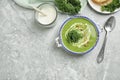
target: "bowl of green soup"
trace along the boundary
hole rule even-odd
[[[99,32],[97,26],[92,20],[87,17],[83,16],[73,16],[75,17],[68,18],[62,25],[59,32],[59,36],[60,37],[56,38],[56,42],[58,47],[62,47],[65,50],[73,54],[84,54],[88,53],[93,50],[97,43],[98,43],[99,37]]]

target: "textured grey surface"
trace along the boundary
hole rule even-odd
[[[86,6],[85,10],[80,14],[88,17],[95,21],[98,24],[99,30],[109,16],[114,15],[116,18],[117,22],[115,30],[111,33],[110,34],[107,43],[104,61],[100,64],[96,64],[96,58],[101,47],[104,35],[104,31],[100,33],[100,39],[98,44],[94,50],[88,54],[87,54],[83,56],[75,55],[71,55],[60,48],[57,48],[55,44],[55,39],[58,35],[59,30],[61,25],[65,19],[69,17],[68,15],[59,14],[56,24],[57,25],[52,28],[48,29],[40,27],[34,20],[34,11],[26,9],[23,8],[17,5],[11,0],[0,0],[0,80],[120,80],[120,67],[119,69],[120,63],[120,50],[120,34],[120,16],[120,12],[114,13],[116,14],[106,15],[102,15],[95,12],[88,7],[90,6]]]

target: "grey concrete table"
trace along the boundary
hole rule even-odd
[[[100,64],[96,64],[96,58],[101,47],[103,40],[104,35],[104,31],[100,33],[100,39],[98,44],[94,50],[88,54],[87,54],[83,56],[79,56],[71,55],[60,48],[57,48],[55,44],[55,39],[58,35],[59,30],[61,25],[65,19],[69,17],[68,15],[59,14],[56,26],[50,29],[42,28],[34,22],[34,11],[26,9],[23,8],[17,5],[11,0],[0,0],[0,80],[120,80],[120,75],[119,77],[120,71],[120,40],[120,12],[118,12],[114,14],[108,15],[104,15],[97,13],[94,11],[87,5],[85,9],[80,15],[89,17],[90,18],[98,24],[100,30],[107,18],[113,15],[115,16],[117,21],[115,30],[111,33],[110,34],[108,39],[105,53],[105,57],[104,61]]]

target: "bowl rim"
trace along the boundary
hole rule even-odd
[[[59,31],[59,35],[60,43],[61,44],[63,49],[66,51],[71,53],[72,54],[80,54],[83,55],[81,54],[86,54],[92,51],[96,46],[99,40],[99,37],[100,33],[97,25],[94,21],[89,18],[85,16],[74,16],[72,17],[71,17],[65,20],[61,26]],[[62,40],[62,36],[61,33],[64,26],[69,20],[74,19],[75,18],[83,18],[89,21],[94,25],[97,35],[97,39],[94,46],[93,46],[88,50],[84,52],[76,52],[69,49],[65,46]]]
[[[48,5],[52,6],[55,10],[56,14],[55,18],[51,23],[47,24],[43,24],[40,22],[39,21],[37,17],[37,12],[36,10],[34,16],[36,20],[40,25],[47,26],[51,25],[56,21],[58,16],[58,12],[54,4],[52,4],[48,2],[44,2],[42,3],[36,7],[39,8],[42,6],[47,4]]]

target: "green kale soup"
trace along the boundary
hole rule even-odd
[[[92,49],[96,44],[98,40],[98,35],[99,35],[96,25],[88,19],[83,17],[80,17],[76,18],[72,18],[67,21],[63,26],[61,30],[61,34],[60,32],[62,43],[66,49],[67,49],[72,52],[79,53],[84,53]]]

